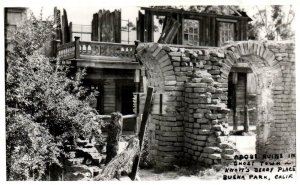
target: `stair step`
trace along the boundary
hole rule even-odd
[[[84,140],[78,139],[76,140],[77,146],[83,146],[87,144],[88,142],[89,144],[89,140]]]
[[[81,180],[86,179],[86,178],[85,174],[79,173],[74,173],[66,172],[64,175],[64,181],[77,181]]]
[[[75,150],[76,146],[75,148],[75,145],[66,145],[65,148],[66,146],[66,151],[70,152],[71,151]]]
[[[82,164],[82,163],[84,159],[83,157],[81,158],[79,158],[67,159],[67,165],[78,165]]]

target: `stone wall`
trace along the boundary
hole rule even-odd
[[[258,89],[255,99],[257,107],[257,138],[256,149],[258,154],[271,153],[285,153],[295,151],[295,78],[294,74],[295,66],[294,43],[268,43],[249,41],[231,43],[221,48],[189,48],[182,46],[171,46],[154,43],[140,43],[137,48],[137,56],[146,68],[148,84],[154,87],[157,92],[162,93],[168,98],[166,114],[160,115],[151,115],[149,134],[152,133],[151,152],[158,166],[169,166],[183,159],[190,159],[210,164],[229,163],[233,158],[234,152],[232,143],[227,141],[228,131],[228,110],[227,106],[228,76],[232,66],[246,66],[251,67],[256,77]],[[253,57],[258,58],[260,62],[256,62]]]

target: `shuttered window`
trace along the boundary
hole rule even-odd
[[[234,23],[228,22],[219,22],[219,40],[218,45],[221,46],[226,42],[229,41],[234,41]]]
[[[183,45],[190,45],[199,46],[199,22],[198,20],[184,19],[183,22]]]

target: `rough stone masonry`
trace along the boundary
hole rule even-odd
[[[228,88],[228,77],[232,67],[250,67],[255,75],[257,87],[256,95],[253,101],[256,101],[258,115],[257,122],[256,153],[260,155],[265,154],[283,154],[295,152],[296,148],[296,123],[295,78],[295,65],[294,42],[274,42],[242,41],[230,43],[226,46],[217,48],[207,47],[174,46],[155,43],[140,43],[137,48],[137,57],[142,63],[145,68],[149,86],[154,86],[157,93],[163,93],[168,99],[164,115],[152,114],[149,125],[149,133],[151,153],[157,163],[156,166],[169,166],[175,164],[181,159],[185,159],[203,162],[210,165],[217,164],[227,164],[233,161],[234,153],[234,145],[228,141],[228,114],[230,110],[227,108]]]

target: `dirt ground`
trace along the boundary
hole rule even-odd
[[[260,162],[256,161],[253,166],[234,166],[232,165],[228,168],[234,168],[236,169],[240,167],[244,167],[250,171],[246,173],[242,172],[225,173],[225,168],[222,168],[219,172],[212,168],[196,167],[188,168],[186,167],[178,168],[172,171],[162,172],[161,173],[157,172],[153,169],[149,170],[140,169],[139,174],[141,181],[147,181],[168,180],[172,181],[174,180],[178,181],[185,180],[191,181],[208,180],[223,180],[224,174],[231,175],[240,175],[245,176],[246,180],[250,178],[250,176],[253,178],[259,178],[259,174],[263,177],[266,176],[270,179],[274,179],[276,174],[278,174],[278,166],[274,166],[266,165],[262,167],[271,169],[273,166],[273,173],[273,174],[267,171],[258,173],[254,171],[261,168]],[[235,142],[237,147],[241,154],[255,154],[255,150],[256,134],[249,136],[230,136],[229,139]],[[288,174],[295,173],[293,172],[283,172],[283,176],[287,177]]]

